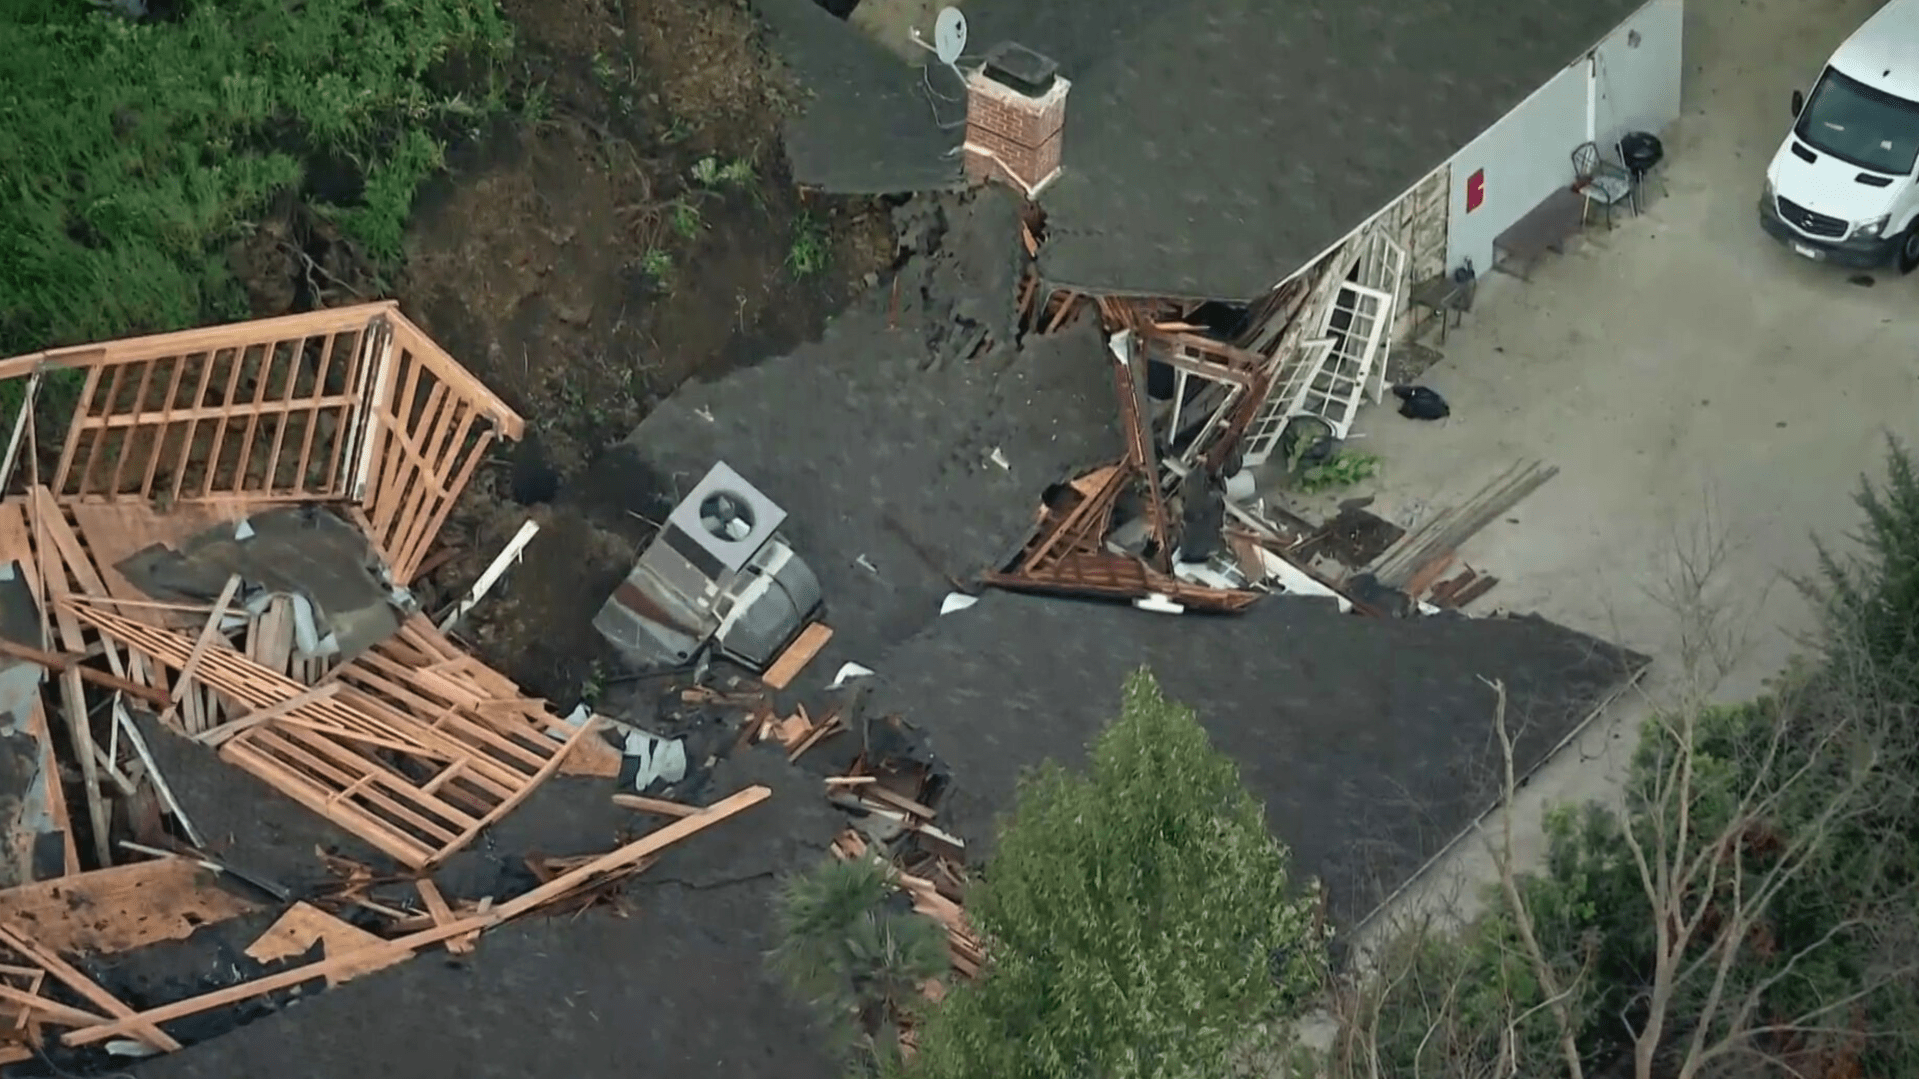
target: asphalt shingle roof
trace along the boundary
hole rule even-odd
[[[1068,99],[1062,177],[1041,196],[1051,228],[1040,266],[1050,283],[1099,291],[1246,300],[1259,296],[1409,189],[1619,25],[1643,0],[1545,4],[1532,0],[1421,0],[1393,3],[1340,0],[1190,0],[1166,5],[1133,0],[960,0],[969,23],[970,52],[982,53],[998,40],[1015,40],[1054,58],[1074,84]],[[788,134],[800,182],[829,187],[847,183],[843,174],[801,166],[841,151],[841,170],[856,162],[868,179],[847,189],[864,191],[957,144],[957,132],[940,132],[921,98],[921,121],[903,106],[862,124],[835,122]],[[917,75],[882,60],[857,92],[848,89],[849,67],[812,69],[776,19],[776,34],[826,115],[850,118],[844,102],[887,93],[912,102]],[[767,11],[812,0],[755,0]],[[858,115],[882,115],[865,104]]]
[[[882,658],[868,714],[896,712],[921,731],[955,776],[954,793],[940,812],[940,825],[968,840],[974,860],[990,849],[996,817],[1011,809],[1020,771],[1048,758],[1079,767],[1089,741],[1117,715],[1123,678],[1141,665],[1151,667],[1168,696],[1194,709],[1218,748],[1236,760],[1276,834],[1291,847],[1299,871],[1327,881],[1334,910],[1344,919],[1360,918],[1498,799],[1499,754],[1493,726],[1494,693],[1483,679],[1502,679],[1509,692],[1509,719],[1521,775],[1542,763],[1646,658],[1534,617],[1473,619],[1453,614],[1403,620],[1342,615],[1326,600],[1273,596],[1239,616],[1164,615],[1113,605],[993,592]]]

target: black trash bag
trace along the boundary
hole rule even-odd
[[[1399,414],[1405,418],[1430,421],[1444,419],[1450,415],[1450,407],[1443,397],[1434,390],[1424,386],[1396,385],[1392,387],[1393,394],[1401,400]]]

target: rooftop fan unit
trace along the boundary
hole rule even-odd
[[[643,668],[671,668],[690,662],[710,642],[724,655],[752,669],[763,670],[819,610],[823,598],[816,576],[778,532],[788,514],[722,461],[716,464],[668,516],[661,530],[593,620],[595,628],[636,665]]]

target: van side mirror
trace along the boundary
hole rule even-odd
[[[1795,118],[1799,116],[1803,110],[1805,103],[1805,96],[1803,92],[1799,90],[1793,90],[1791,98],[1791,104],[1792,114]]]

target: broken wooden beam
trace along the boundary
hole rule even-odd
[[[115,1033],[134,1036],[164,1052],[178,1051],[182,1045],[159,1029],[156,1023],[142,1019],[128,1006],[57,955],[32,939],[15,923],[0,924],[0,942],[33,961],[75,993],[114,1017]]]
[[[764,786],[753,786],[736,793],[696,814],[674,821],[632,843],[594,859],[527,893],[515,898],[496,908],[496,915],[502,919],[513,918],[564,895],[599,874],[620,869],[763,801],[771,795],[771,789]]]
[[[759,680],[770,689],[779,690],[786,688],[805,666],[812,661],[831,639],[834,633],[831,627],[822,622],[815,622],[808,625],[767,669]]]
[[[908,798],[880,785],[875,785],[860,791],[863,797],[876,798],[891,807],[929,820],[937,816],[933,809],[915,800]]]
[[[39,665],[54,673],[62,673],[70,667],[77,667],[82,679],[105,689],[115,690],[135,696],[161,707],[170,703],[168,696],[156,689],[110,673],[81,665],[81,661],[91,657],[79,654],[45,652],[0,637],[0,654]]]
[[[1479,577],[1464,587],[1453,593],[1448,599],[1447,606],[1453,609],[1462,609],[1490,591],[1500,580],[1496,577],[1488,575]]]
[[[230,576],[216,601],[212,612],[178,674],[171,697],[173,703],[179,703],[186,693],[201,661],[218,636],[228,608],[241,584],[241,575],[235,574]]]

